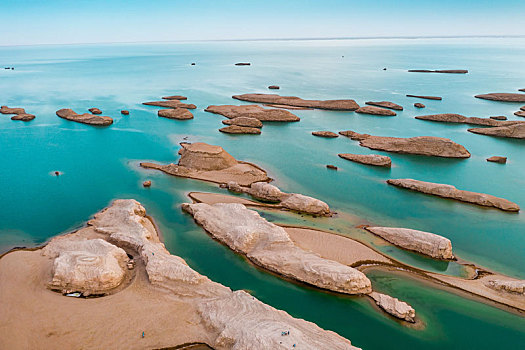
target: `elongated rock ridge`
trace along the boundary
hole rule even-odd
[[[183,204],[182,209],[194,217],[195,221],[214,237],[228,246],[233,250],[243,254],[255,264],[271,271],[292,279],[332,291],[349,294],[365,294],[371,292],[371,284],[367,277],[358,270],[331,260],[324,259],[314,253],[308,252],[296,246],[283,228],[268,222],[255,211],[247,209],[244,205],[236,203],[219,203],[212,205],[201,203],[194,204]]]
[[[354,140],[360,141],[360,146],[366,147],[372,149],[397,153],[416,154],[420,155],[453,158],[467,158],[471,156],[469,152],[463,146],[452,141],[446,138],[426,136],[405,138],[374,136],[367,134],[360,134],[349,130],[339,132],[341,135],[346,136]]]
[[[520,210],[520,208],[517,204],[505,199],[486,194],[468,191],[460,190],[451,185],[427,182],[411,179],[391,179],[386,181],[387,183],[395,186],[404,188],[423,193],[470,203],[482,206],[492,207],[507,211],[516,212]]]
[[[185,120],[193,119],[194,117],[192,113],[187,109],[183,108],[176,108],[172,109],[163,109],[158,111],[158,116],[161,117],[170,119]]]
[[[165,100],[159,101],[145,102],[141,104],[151,106],[156,106],[166,108],[179,108],[192,109],[196,109],[196,106],[193,104],[189,104],[180,102],[180,100],[172,99],[174,100]]]
[[[126,247],[135,251],[144,263],[149,282],[152,287],[158,287],[170,294],[158,301],[168,303],[173,302],[172,296],[178,298],[182,301],[195,305],[197,321],[204,323],[208,338],[212,340],[211,346],[217,349],[272,349],[281,348],[283,340],[307,349],[316,349],[326,347],[337,349],[356,349],[349,341],[332,332],[323,330],[312,323],[292,317],[285,312],[276,309],[261,302],[244,291],[234,291],[200,274],[187,265],[183,259],[168,252],[160,241],[152,222],[147,218],[145,209],[135,200],[117,200],[110,207],[98,214],[89,223],[97,232],[106,236],[109,241],[120,247]],[[281,328],[291,332],[285,340],[280,333]]]
[[[379,101],[375,102],[373,101],[372,101],[365,102],[366,105],[370,105],[375,106],[403,111],[403,107],[395,103],[387,101]]]
[[[369,294],[379,307],[389,314],[400,319],[413,323],[415,322],[415,311],[409,304],[391,296],[376,292],[373,292]]]
[[[378,227],[365,227],[366,230],[401,248],[417,252],[431,257],[437,259],[449,260],[454,258],[452,251],[451,241],[444,237],[431,233],[417,230],[402,228]]]
[[[35,119],[35,115],[27,113],[26,112],[24,108],[11,108],[7,106],[1,106],[0,109],[0,113],[3,114],[13,114],[15,115],[11,117],[11,120],[30,121],[34,119]]]
[[[81,123],[86,124],[98,126],[107,126],[113,124],[113,119],[108,116],[103,116],[91,114],[90,113],[78,114],[71,109],[61,109],[56,112],[57,116],[64,119]]]
[[[254,118],[262,122],[268,121],[269,122],[293,122],[298,121],[301,119],[289,111],[278,109],[270,109],[255,105],[243,105],[239,106],[231,105],[211,105],[204,110],[207,112],[222,115],[230,119],[234,119],[239,117]]]
[[[521,139],[525,139],[525,123],[518,123],[520,124],[515,124],[507,126],[496,127],[488,128],[473,128],[467,130],[473,133],[491,136],[500,137]]]
[[[247,162],[238,161],[221,147],[198,142],[196,143],[181,143],[181,147],[178,153],[181,156],[177,164],[170,164],[164,165],[144,162],[139,165],[145,168],[158,169],[168,174],[176,176],[192,178],[222,184],[230,181],[234,181],[244,186],[248,186],[255,182],[264,181],[269,181],[266,171],[255,165]]]
[[[408,94],[406,95],[407,97],[418,98],[432,100],[442,100],[442,97],[434,96],[416,95]]]
[[[231,134],[261,134],[261,130],[258,128],[253,127],[249,127],[234,125],[229,125],[231,126],[224,127],[219,129],[220,132]]]
[[[498,127],[501,126],[506,126],[523,123],[525,122],[520,121],[509,121],[499,120],[492,118],[466,117],[459,114],[454,114],[449,113],[445,114],[427,115],[420,116],[416,116],[415,119],[431,121],[453,123],[458,123],[475,125],[490,126]]]
[[[315,131],[311,133],[313,134],[312,135],[320,137],[331,138],[337,138],[339,135],[333,132],[329,131]]]
[[[228,125],[236,125],[246,127],[258,128],[262,128],[263,124],[262,123],[259,119],[255,118],[247,117],[235,117],[237,118],[227,119],[222,121],[223,124]]]
[[[485,285],[495,290],[504,292],[509,293],[521,294],[521,295],[525,296],[525,280],[512,280],[494,279],[490,279],[484,283]]]
[[[393,111],[392,110],[374,106],[363,106],[354,111],[357,113],[374,115],[383,116],[396,116],[397,114]]]
[[[458,69],[453,69],[439,70],[435,70],[417,69],[410,69],[412,70],[408,70],[408,72],[430,73],[440,73],[459,74],[464,74],[468,73],[468,70]]]
[[[525,94],[519,93],[490,93],[486,94],[483,94],[477,95],[474,97],[481,99],[496,101],[507,102],[525,102]]]
[[[279,105],[285,105],[318,109],[349,111],[358,110],[359,106],[353,99],[330,100],[305,100],[301,98],[292,96],[282,96],[275,94],[244,94],[242,95],[234,95],[233,98],[244,101],[259,103]]]
[[[376,166],[387,167],[391,167],[392,162],[390,157],[381,155],[374,154],[370,155],[353,154],[347,153],[338,154],[339,157],[347,160],[363,164]]]
[[[232,181],[227,183],[224,187],[233,192],[246,193],[257,199],[264,201],[277,203],[284,208],[295,211],[315,215],[329,216],[331,213],[329,206],[324,202],[315,198],[295,193],[287,193],[283,192],[277,187],[266,182],[258,182],[254,183],[249,187],[240,186],[238,183]]]

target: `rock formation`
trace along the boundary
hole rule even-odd
[[[456,114],[452,114],[448,113],[446,114],[427,115],[421,116],[417,116],[414,118],[421,120],[434,121],[438,122],[459,123],[475,125],[490,126],[504,126],[523,123],[519,121],[503,121],[492,118],[466,117],[462,115]]]
[[[180,95],[174,95],[170,96],[166,96],[162,97],[162,99],[167,100],[187,100],[187,97]]]
[[[335,170],[338,170],[338,167],[334,165],[329,164],[325,166],[329,169]]]
[[[484,94],[476,95],[475,97],[477,98],[496,101],[509,102],[525,102],[525,94],[519,93],[487,93],[489,94]]]
[[[251,163],[238,161],[220,147],[198,142],[193,144],[187,143],[181,143],[181,148],[178,153],[181,155],[178,164],[173,164],[163,165],[151,163],[141,163],[140,165],[145,168],[157,169],[174,176],[187,177],[217,183],[226,183],[230,181],[234,181],[244,186],[248,186],[255,182],[266,181],[270,180],[264,170]]]
[[[91,108],[87,110],[93,114],[97,114],[96,115],[102,114],[102,111],[98,108]]]
[[[408,72],[412,72],[429,73],[445,73],[460,74],[464,74],[468,73],[468,70],[456,69],[449,70],[451,69],[445,70],[431,70],[411,69],[413,70],[408,70]]]
[[[516,112],[513,114],[519,117],[525,117],[525,112],[524,110],[521,110]]]
[[[414,103],[414,107],[419,108],[425,108],[426,106],[424,104],[420,103]]]
[[[488,162],[493,162],[503,164],[505,164],[507,160],[507,157],[496,156],[492,156],[487,159]]]
[[[417,98],[433,100],[442,100],[442,97],[432,96],[415,95],[407,94],[406,96],[408,97]]]
[[[231,134],[261,134],[261,130],[259,128],[249,127],[234,125],[229,125],[231,126],[224,127],[219,129],[220,132]]]
[[[272,89],[277,90],[275,89],[280,89],[280,87],[276,85],[271,85],[267,87],[269,88],[267,89]]]
[[[63,293],[76,292],[80,292],[85,296],[92,294],[103,294],[119,286],[123,280],[125,275],[125,267],[128,259],[126,252],[122,249],[101,239],[75,240],[70,237],[66,236],[68,238],[58,237],[54,239],[43,249],[42,254],[54,259],[53,272],[53,277],[48,286],[54,290],[58,290]]]
[[[507,117],[503,116],[490,116],[490,119],[498,120],[502,121],[506,121],[507,119]]]
[[[484,283],[485,285],[495,290],[500,291],[507,293],[512,293],[525,295],[525,280],[510,280],[494,279],[490,279]]]
[[[131,113],[127,110],[121,110],[121,114],[124,115],[128,115]]]
[[[356,154],[345,153],[337,155],[340,157],[354,162],[362,163],[362,164],[378,166],[385,167],[391,167],[391,158],[387,156],[379,155],[375,154],[369,155],[364,155]]]
[[[507,200],[486,194],[460,190],[451,185],[426,182],[412,179],[391,179],[386,181],[387,183],[395,186],[404,188],[423,193],[470,203],[482,206],[492,207],[507,211],[516,212],[520,210],[520,208],[517,204]]]
[[[351,139],[360,141],[360,146],[366,147],[372,149],[398,153],[416,154],[420,155],[453,158],[467,158],[471,155],[463,146],[445,138],[425,136],[408,138],[385,137],[379,136],[374,136],[366,134],[361,134],[348,130],[350,131],[341,131],[340,134],[351,138]]]
[[[397,318],[413,323],[415,322],[415,311],[410,305],[391,296],[375,292],[368,294],[376,303],[379,307],[389,314]]]
[[[297,97],[289,96],[282,96],[275,94],[245,94],[241,95],[234,95],[233,98],[239,100],[259,103],[279,105],[283,105],[321,109],[333,110],[352,111],[356,110],[360,107],[355,101],[350,99],[336,100],[305,100]]]
[[[382,108],[373,106],[363,106],[359,108],[354,112],[359,113],[366,114],[384,116],[395,116],[397,115],[394,111],[387,109]]]
[[[78,114],[71,109],[61,109],[56,112],[57,116],[64,119],[90,125],[103,126],[111,125],[113,122],[113,118],[106,116],[102,116],[90,114],[91,113]]]
[[[196,105],[192,104],[183,103],[178,100],[165,100],[161,101],[144,102],[143,105],[156,106],[166,108],[179,108],[192,109],[196,109]]]
[[[152,180],[147,180],[143,182],[143,187],[151,187],[152,182],[150,181]]]
[[[473,133],[491,136],[522,139],[525,139],[525,123],[518,123],[520,124],[515,124],[507,126],[496,127],[486,128],[473,128],[467,130]]]
[[[401,248],[417,252],[431,257],[437,259],[442,259],[446,260],[450,259],[454,259],[451,242],[449,239],[432,233],[410,229],[402,228],[378,227],[370,227],[368,226],[364,228],[370,232]]]
[[[227,119],[222,121],[223,124],[228,125],[236,125],[246,127],[256,128],[260,128],[263,126],[262,122],[258,119],[256,118],[244,117],[235,117],[237,118]]]
[[[252,63],[244,62],[238,62],[240,63],[235,63],[236,66],[250,66],[251,64]]]
[[[241,117],[254,118],[264,122],[264,121],[281,122],[292,122],[299,121],[300,118],[288,111],[280,109],[269,109],[256,105],[243,105],[239,106],[231,105],[213,105],[207,107],[204,111],[222,115],[230,119]]]
[[[399,105],[392,102],[386,101],[380,101],[376,102],[372,101],[365,102],[366,105],[370,105],[375,106],[403,111],[403,107]]]
[[[158,111],[158,116],[170,119],[185,120],[193,119],[194,117],[192,113],[187,109],[183,108],[173,108],[175,109],[169,108],[171,109],[162,109]]]
[[[250,187],[244,187],[233,181],[229,181],[224,187],[225,187],[232,191],[242,193],[246,193],[257,199],[265,201],[278,203],[283,208],[299,212],[315,215],[330,216],[331,212],[329,207],[326,203],[315,198],[295,193],[287,193],[283,192],[277,187],[266,182],[256,182],[251,184]]]
[[[520,110],[525,111],[525,106],[521,106],[523,107],[520,107]]]
[[[337,138],[339,135],[333,132],[327,131],[315,131],[311,133],[313,134],[312,135],[321,137],[330,138]]]
[[[7,106],[1,106],[0,109],[0,113],[3,114],[13,114],[15,115],[11,117],[11,120],[29,121],[35,119],[35,115],[29,114],[25,112],[25,109],[21,108],[10,108]]]
[[[182,208],[193,216],[196,222],[200,225],[215,238],[227,245],[233,250],[243,254],[257,265],[286,277],[332,291],[349,294],[361,294],[371,292],[371,283],[365,275],[357,270],[350,267],[331,260],[324,259],[317,255],[298,248],[292,241],[284,229],[267,221],[256,212],[248,209],[243,204],[231,203],[221,203],[210,205],[202,203],[183,204]]]

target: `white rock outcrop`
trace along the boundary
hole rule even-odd
[[[367,230],[379,236],[389,242],[404,249],[411,250],[438,259],[453,259],[452,247],[450,239],[431,233],[417,230],[402,228],[378,227],[366,227]]]
[[[371,292],[371,282],[362,272],[350,267],[334,261],[322,258],[314,253],[305,251],[294,244],[284,229],[267,221],[255,211],[247,209],[244,205],[236,203],[219,203],[212,205],[201,203],[194,204],[183,204],[182,208],[193,216],[196,222],[217,239],[229,246],[233,250],[246,255],[249,259],[258,265],[271,271],[287,277],[325,289],[348,294],[365,294]]]
[[[495,279],[491,279],[484,283],[487,286],[492,289],[509,293],[513,293],[525,295],[525,280],[511,280]]]
[[[389,314],[397,318],[410,322],[415,322],[415,311],[409,304],[391,296],[376,292],[369,293],[369,295],[376,303],[379,307]]]
[[[106,292],[119,286],[125,277],[125,266],[128,260],[127,255],[124,250],[101,239],[77,240],[59,237],[50,242],[43,250],[43,255],[54,258],[53,269],[53,276],[49,286],[52,289],[59,290],[63,292],[80,292],[84,295],[97,294],[101,294]]]

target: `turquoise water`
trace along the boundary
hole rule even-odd
[[[190,191],[219,191],[217,186],[137,168],[138,160],[175,161],[178,144],[184,138],[221,145],[235,157],[262,165],[285,191],[305,193],[327,201],[333,209],[350,217],[347,226],[336,221],[340,232],[369,242],[371,238],[352,227],[364,223],[413,228],[432,232],[451,238],[456,256],[513,276],[525,278],[525,216],[458,203],[390,187],[384,181],[390,178],[410,178],[452,184],[462,189],[493,194],[525,206],[525,161],[523,141],[500,139],[467,133],[467,125],[451,125],[414,120],[415,115],[451,112],[472,116],[505,115],[514,121],[519,105],[473,99],[474,94],[490,92],[512,92],[525,87],[525,39],[472,39],[376,40],[248,42],[11,47],[0,47],[0,66],[15,66],[15,71],[0,69],[0,104],[24,108],[38,117],[29,123],[15,122],[0,114],[0,152],[2,163],[0,182],[0,252],[15,246],[36,246],[55,234],[76,228],[115,198],[134,198],[142,202],[161,227],[168,249],[186,260],[195,270],[234,289],[247,289],[263,301],[343,335],[362,348],[489,349],[498,347],[513,348],[525,342],[525,318],[430,287],[400,275],[375,271],[371,276],[375,287],[412,304],[427,326],[422,330],[407,328],[377,311],[366,299],[337,296],[288,282],[257,269],[210,237],[178,208]],[[359,115],[350,112],[294,111],[302,120],[298,123],[265,125],[261,136],[230,136],[218,132],[222,118],[202,111],[210,104],[239,104],[230,95],[251,92],[265,92],[270,84],[281,85],[281,94],[313,98],[354,98],[360,105],[369,100],[390,100],[406,107],[394,118]],[[462,144],[473,154],[469,160],[455,160],[391,154],[394,166],[390,170],[373,168],[339,159],[337,153],[372,153],[348,138],[326,139],[310,136],[312,130],[348,130],[386,136],[444,136]],[[156,117],[157,108],[140,105],[168,94],[182,94],[198,107],[192,121],[177,121]],[[55,116],[55,110],[68,107],[80,112],[96,106],[115,119],[114,125],[102,129],[63,120]],[[438,266],[399,250],[383,247],[388,253],[408,263],[453,274],[461,273],[449,266]],[[405,72],[411,68],[464,68],[470,71],[468,75],[419,74]],[[405,93],[443,96],[443,102],[405,98]],[[507,165],[486,163],[486,157],[500,154],[509,157]],[[326,227],[326,219],[311,219],[308,224]],[[252,67],[235,67],[233,62],[252,61]],[[147,177],[154,182],[149,190],[140,185]],[[416,111],[413,102],[423,102],[428,108]],[[339,166],[338,172],[325,169],[326,163]],[[120,116],[120,109],[130,109],[131,116]],[[56,178],[49,173],[58,169],[65,174]],[[298,222],[299,218],[291,216],[286,220]]]

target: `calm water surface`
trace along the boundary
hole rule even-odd
[[[215,241],[179,209],[189,191],[222,191],[213,185],[137,168],[140,160],[175,161],[178,143],[185,139],[221,145],[236,158],[257,163],[267,169],[281,189],[310,195],[328,202],[341,216],[333,220],[307,218],[292,214],[263,213],[269,220],[328,228],[373,244],[374,239],[353,226],[365,223],[412,228],[433,232],[451,238],[456,255],[494,270],[525,279],[525,216],[440,199],[391,187],[384,183],[388,178],[409,178],[451,184],[463,189],[504,197],[525,207],[525,141],[500,139],[467,133],[467,125],[451,125],[414,120],[416,114],[453,113],[483,117],[503,114],[513,121],[520,104],[485,101],[473,98],[475,94],[490,92],[512,92],[525,87],[525,39],[468,39],[368,40],[254,42],[234,42],[18,47],[0,47],[0,66],[15,66],[15,71],[0,69],[0,104],[24,108],[38,117],[29,123],[15,122],[0,114],[0,205],[0,253],[14,246],[35,246],[55,235],[81,226],[88,218],[116,198],[134,198],[142,202],[161,227],[169,251],[184,258],[195,270],[234,289],[247,289],[262,301],[343,335],[363,349],[403,348],[468,349],[519,348],[525,343],[525,318],[434,288],[399,274],[375,271],[368,273],[375,287],[410,303],[427,326],[422,330],[410,329],[375,310],[368,300],[330,294],[287,282],[260,270]],[[267,92],[267,85],[281,85],[280,94],[322,99],[352,98],[361,104],[370,100],[390,100],[406,107],[393,118],[358,115],[350,112],[294,111],[302,120],[298,123],[265,125],[261,136],[230,136],[218,132],[222,117],[202,111],[210,104],[240,104],[230,96],[236,93]],[[373,153],[347,138],[326,139],[310,136],[315,130],[348,130],[386,136],[443,136],[462,144],[473,154],[467,161],[392,154],[393,168],[377,169],[339,159],[337,153]],[[170,94],[182,94],[198,107],[191,121],[177,121],[156,117],[157,108],[140,104]],[[54,112],[63,107],[82,112],[97,106],[116,120],[109,128],[99,128],[62,120]],[[451,274],[462,275],[459,265],[436,263],[392,247],[376,245],[381,250],[411,265]],[[406,73],[411,68],[443,69],[448,68],[470,69],[467,75]],[[405,93],[442,96],[444,101],[415,100],[405,97]],[[507,165],[487,163],[485,159],[495,154],[509,157]],[[252,67],[235,67],[233,62],[252,61]],[[140,185],[147,177],[154,182],[149,190]],[[423,102],[428,108],[416,111],[413,102]],[[340,167],[337,172],[325,169],[327,163]],[[120,109],[130,109],[130,116],[120,116]],[[50,176],[55,169],[65,173],[61,177]]]

